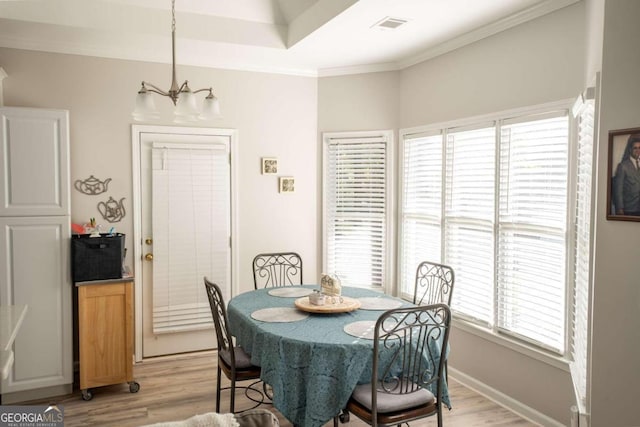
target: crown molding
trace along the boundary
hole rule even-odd
[[[32,51],[36,51],[44,53],[65,54],[120,60],[167,64],[171,62],[156,59],[151,57],[141,58],[139,54],[127,53],[121,51],[108,49],[97,47],[88,48],[73,44],[69,44],[52,41],[48,42],[27,40],[23,38],[13,38],[4,36],[0,36],[0,47]],[[193,62],[181,62],[179,66],[189,66],[211,68],[227,70],[242,71],[298,76],[305,77],[318,77],[318,73],[316,69],[279,66],[269,66],[257,65],[241,62],[219,62],[214,64],[202,61],[197,63]]]
[[[389,63],[382,63],[361,65],[331,68],[319,69],[317,73],[318,77],[328,77],[345,75],[356,74],[361,74],[381,72],[396,71],[401,70],[397,62],[391,62]]]

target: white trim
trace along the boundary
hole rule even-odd
[[[499,405],[515,413],[531,422],[542,426],[551,427],[564,427],[564,424],[557,421],[513,398],[489,386],[485,383],[470,376],[450,366],[449,370],[451,377],[466,387],[480,394]]]
[[[399,131],[399,140],[402,141],[406,136],[448,128],[463,128],[467,126],[473,126],[480,122],[489,122],[499,120],[508,120],[509,117],[514,117],[526,115],[533,115],[543,113],[547,113],[551,110],[563,110],[570,109],[575,100],[572,98],[525,107],[514,108],[486,114],[471,117],[452,120],[407,128],[401,128]]]
[[[397,71],[401,70],[401,66],[395,62],[391,62],[389,63],[367,64],[363,65],[339,67],[319,69],[317,73],[317,77],[332,77],[344,75],[363,74],[382,72]]]
[[[237,131],[233,129],[205,128],[154,125],[134,125],[131,130],[132,161],[133,233],[133,252],[132,256],[135,275],[134,284],[134,298],[135,344],[134,349],[136,362],[142,361],[142,278],[140,274],[142,270],[142,255],[141,246],[142,242],[141,193],[141,185],[140,154],[142,134],[151,133],[195,135],[205,135],[229,137],[231,162],[231,239],[232,243],[231,250],[231,291],[232,295],[239,289],[238,276],[239,268],[238,264],[239,256],[238,244],[233,244],[238,241],[238,221],[237,202],[238,198],[237,191]]]
[[[8,75],[5,70],[1,67],[0,68],[0,107],[4,106],[3,86],[3,81]]]

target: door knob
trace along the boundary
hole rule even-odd
[[[146,240],[145,238],[145,242],[147,245],[151,245],[153,242],[153,240],[151,238],[147,238]]]
[[[151,253],[147,253],[144,258],[148,261],[152,261],[153,259],[153,254]]]

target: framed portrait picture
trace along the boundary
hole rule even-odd
[[[261,170],[262,174],[277,174],[278,172],[278,162],[277,158],[267,158],[265,157],[261,159]]]
[[[607,206],[607,220],[640,221],[640,127],[630,129],[609,131]]]
[[[295,184],[294,177],[279,177],[279,192],[282,193],[290,193],[294,192],[295,186]]]

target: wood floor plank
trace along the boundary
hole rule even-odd
[[[33,401],[25,404],[43,404],[56,403],[64,406],[65,427],[103,426],[135,427],[160,422],[178,420],[215,410],[216,355],[214,351],[146,360],[134,366],[134,378],[141,385],[139,393],[130,393],[127,383],[93,389],[93,400],[83,401],[78,390],[74,394],[44,401]],[[503,426],[516,427],[532,427],[537,425],[524,419],[450,378],[450,393],[453,407],[451,411],[445,409],[443,419],[445,427]],[[236,410],[244,410],[253,405],[239,390],[236,396]],[[435,417],[410,423],[412,427],[429,427],[437,425]],[[262,405],[277,414],[282,427],[288,427],[292,424],[270,405]],[[227,412],[229,407],[229,391],[222,393],[221,412]],[[358,427],[367,425],[352,415],[346,426]]]

